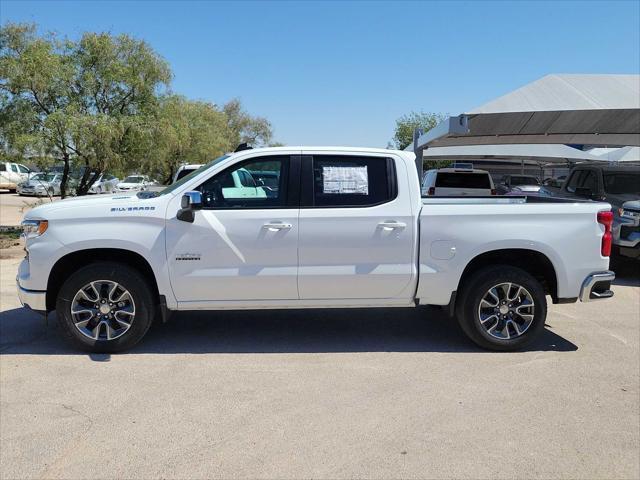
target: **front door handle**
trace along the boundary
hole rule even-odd
[[[290,229],[292,228],[292,224],[287,223],[283,223],[276,222],[272,223],[268,223],[263,225],[263,229],[266,229],[273,232],[281,230]]]
[[[380,222],[379,224],[378,222],[378,227],[382,228],[383,230],[390,231],[396,229],[401,229],[406,228],[406,223],[400,222]]]

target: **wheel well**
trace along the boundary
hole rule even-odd
[[[134,268],[144,275],[157,298],[159,293],[155,276],[150,265],[144,257],[132,251],[121,249],[104,249],[89,249],[77,251],[66,255],[58,260],[53,267],[49,276],[47,285],[46,304],[48,311],[54,310],[58,293],[63,283],[69,276],[80,268],[99,261],[105,261],[118,262]]]
[[[467,266],[463,272],[460,282],[460,285],[472,274],[485,267],[496,265],[508,265],[522,269],[536,278],[541,284],[546,294],[549,294],[555,302],[557,298],[557,279],[555,270],[551,262],[547,256],[537,251],[525,249],[502,249],[484,253],[474,258]]]

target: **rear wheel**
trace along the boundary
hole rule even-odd
[[[62,286],[57,299],[56,309],[59,322],[66,337],[77,347],[94,352],[117,352],[133,347],[146,334],[153,320],[155,303],[153,299],[152,291],[147,281],[138,271],[123,264],[112,262],[102,262],[86,266],[71,275]]]
[[[547,307],[545,294],[542,286],[533,276],[518,268],[505,265],[486,268],[475,273],[463,284],[460,296],[456,306],[456,316],[462,329],[470,339],[483,348],[506,351],[521,348],[537,337],[543,331],[546,318]]]

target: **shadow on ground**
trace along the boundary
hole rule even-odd
[[[456,324],[441,309],[433,307],[421,307],[413,309],[357,309],[232,311],[214,312],[177,312],[167,324],[156,323],[140,344],[129,352],[134,353],[172,354],[179,353],[201,354],[210,353],[308,353],[331,352],[484,352],[467,340]],[[41,316],[25,309],[15,309],[0,313],[0,354],[81,354],[63,340],[55,319],[51,314],[47,328]],[[576,351],[577,346],[546,328],[540,338],[526,349],[534,351]],[[109,355],[91,355],[92,360],[108,361]]]
[[[610,263],[610,269],[615,272],[616,278],[613,282],[614,285],[629,286],[640,286],[640,261],[620,256],[613,256]]]

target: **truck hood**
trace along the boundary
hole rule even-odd
[[[87,196],[73,197],[38,206],[26,213],[24,219],[50,219],[54,217],[59,218],[68,218],[75,217],[77,213],[82,212],[84,217],[89,212],[93,212],[93,216],[97,217],[104,216],[113,211],[122,212],[136,212],[145,211],[145,207],[149,207],[148,211],[156,211],[158,206],[165,202],[164,197],[140,198],[134,194],[120,193],[120,194],[93,196]]]

